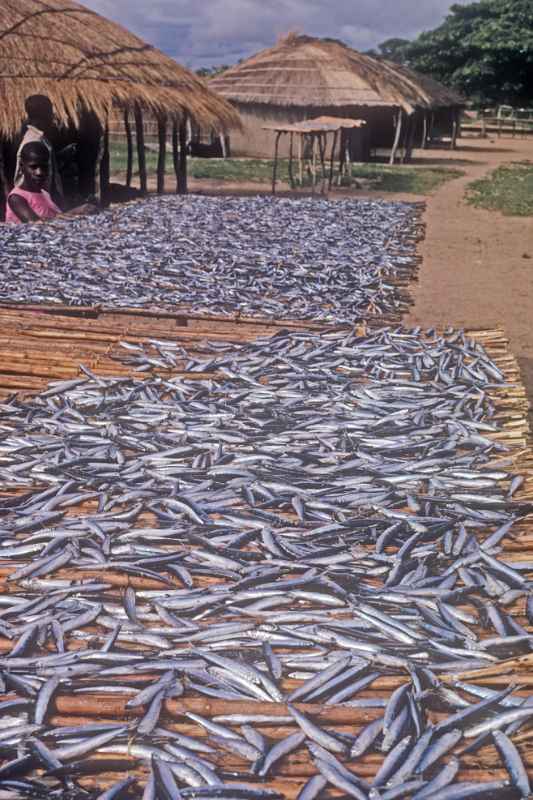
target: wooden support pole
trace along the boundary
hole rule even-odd
[[[423,130],[421,142],[421,149],[427,149],[428,141],[428,126],[429,122],[428,117],[428,113],[429,112],[425,111],[423,117]]]
[[[291,189],[295,188],[294,178],[293,171],[293,155],[294,137],[294,133],[292,132],[290,133],[289,150],[289,158],[288,167],[289,181]]]
[[[227,146],[226,137],[224,133],[223,132],[219,134],[219,139],[221,146],[222,156],[224,160],[228,158],[227,151]]]
[[[331,191],[334,175],[334,170],[335,154],[338,138],[338,131],[335,131],[334,133],[331,150],[330,159],[330,165],[328,186],[328,190]]]
[[[349,178],[351,184],[351,179],[353,175],[350,145],[351,144],[349,131],[345,131],[344,145],[345,147],[345,157],[346,173]]]
[[[429,131],[428,136],[430,140],[433,138],[433,134],[435,125],[435,115],[433,111],[432,111],[430,116]]]
[[[318,145],[320,161],[321,171],[321,193],[325,193],[326,173],[325,156],[326,152],[327,134],[325,133],[323,134],[318,134]]]
[[[94,193],[99,202],[102,203],[103,201],[102,185],[101,180],[101,168],[105,145],[104,140],[104,134],[105,132],[100,126],[98,142],[98,148],[94,166]]]
[[[399,107],[396,122],[396,129],[394,143],[391,151],[389,164],[392,165],[395,163],[396,155],[400,141],[401,134],[402,130],[403,114],[403,110]]]
[[[9,189],[6,176],[4,158],[4,141],[0,136],[0,222],[3,218],[3,214],[5,214],[8,192],[9,194]]]
[[[339,161],[338,186],[341,186],[343,176],[345,167],[345,141],[346,131],[342,129],[340,134],[339,153]]]
[[[109,133],[109,129],[108,122],[106,122],[102,137],[103,140],[102,155],[100,166],[100,199],[103,205],[107,205],[109,201],[110,166]]]
[[[140,189],[142,194],[146,194],[148,189],[147,180],[146,159],[144,133],[143,120],[143,115],[141,107],[136,103],[134,112],[135,120],[138,162],[139,169]]]
[[[177,172],[177,188],[178,194],[187,194],[188,188],[187,163],[187,116],[185,115],[181,121],[178,129],[179,145],[178,174]]]
[[[457,146],[457,141],[459,129],[459,115],[460,113],[458,109],[455,109],[453,113],[452,140],[451,138],[451,149],[455,150]]]
[[[133,140],[128,108],[124,108],[124,126],[126,138],[127,152],[126,186],[130,187],[132,182],[133,172]]]
[[[272,194],[275,195],[276,191],[277,171],[278,165],[279,143],[281,135],[281,131],[277,131],[275,140],[274,159],[273,169],[272,184]]]
[[[298,144],[299,174],[299,178],[300,186],[304,187],[303,186],[304,175],[303,152],[303,143],[304,139],[303,134],[299,133],[298,136]]]
[[[316,138],[315,134],[311,134],[312,150],[312,190],[314,194],[316,183]]]
[[[407,125],[405,137],[405,141],[403,154],[402,159],[402,163],[409,163],[411,159],[412,155],[413,145],[414,141],[415,125],[415,115],[411,114],[407,120]]]
[[[173,164],[176,180],[176,193],[179,193],[179,143],[178,126],[178,122],[174,117],[172,127],[172,152]]]
[[[165,190],[166,153],[167,141],[167,114],[160,114],[157,119],[158,127],[158,140],[159,146],[157,170],[157,194],[163,194]]]

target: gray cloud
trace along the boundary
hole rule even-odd
[[[259,50],[272,45],[279,36],[291,30],[317,36],[336,37],[358,49],[367,49],[392,36],[410,38],[423,30],[437,26],[448,11],[451,4],[450,0],[353,0],[239,0],[150,0],[147,4],[129,0],[85,0],[86,6],[120,23],[191,68],[222,63],[230,64]]]

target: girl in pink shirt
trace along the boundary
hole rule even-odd
[[[6,218],[6,223],[17,224],[52,219],[63,213],[53,200],[45,188],[48,179],[50,156],[48,148],[41,141],[31,141],[22,148],[20,155],[20,161],[23,177],[22,183],[11,191],[7,199]],[[68,212],[69,215],[78,215],[86,213],[94,213],[97,208],[89,204],[85,204]]]

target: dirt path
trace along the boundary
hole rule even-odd
[[[451,165],[455,158],[461,159],[465,176],[445,184],[434,196],[428,198],[426,215],[427,233],[421,248],[423,259],[419,283],[414,289],[415,304],[406,323],[428,326],[453,325],[475,327],[502,324],[509,337],[512,350],[519,360],[530,399],[533,403],[533,218],[504,217],[497,212],[484,211],[466,204],[464,197],[467,185],[501,164],[533,157],[533,139],[523,140],[500,139],[495,141],[463,140],[456,154],[443,154]],[[429,159],[434,153],[429,152],[424,156]]]

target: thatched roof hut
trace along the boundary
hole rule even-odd
[[[131,185],[134,146],[131,119],[134,119],[141,192],[147,192],[143,113],[158,120],[159,154],[157,178],[158,191],[164,191],[165,161],[170,122],[178,191],[186,192],[186,120],[219,132],[240,124],[238,114],[229,103],[209,89],[206,82],[121,26],[71,0],[0,0],[0,190],[0,202],[13,181],[17,136],[25,116],[25,100],[32,95],[46,95],[53,105],[56,117],[69,141],[78,144],[77,168],[80,176],[75,190],[80,194],[98,193],[104,200],[109,197],[109,148],[108,125],[112,109],[122,109],[128,150],[127,184]]]
[[[70,0],[3,0],[0,6],[0,133],[10,135],[17,131],[24,116],[24,99],[33,94],[47,94],[53,104],[59,120],[65,124],[78,121],[81,109],[92,111],[101,121],[105,120],[113,105],[132,107],[136,103],[154,112],[188,113],[196,122],[209,126],[221,128],[237,123],[236,115],[224,99],[214,94],[201,79],[121,26]]]
[[[391,63],[362,54],[337,41],[290,34],[273,47],[264,50],[212,79],[209,86],[240,111],[245,127],[243,141],[255,139],[261,150],[260,135],[254,120],[263,125],[282,121],[293,122],[322,114],[350,117],[362,117],[377,124],[368,126],[371,137],[393,143],[396,128],[391,125],[391,115],[395,114],[397,120],[439,108],[458,109],[464,104],[462,98],[434,81]],[[377,130],[384,124],[390,128],[385,136]]]

